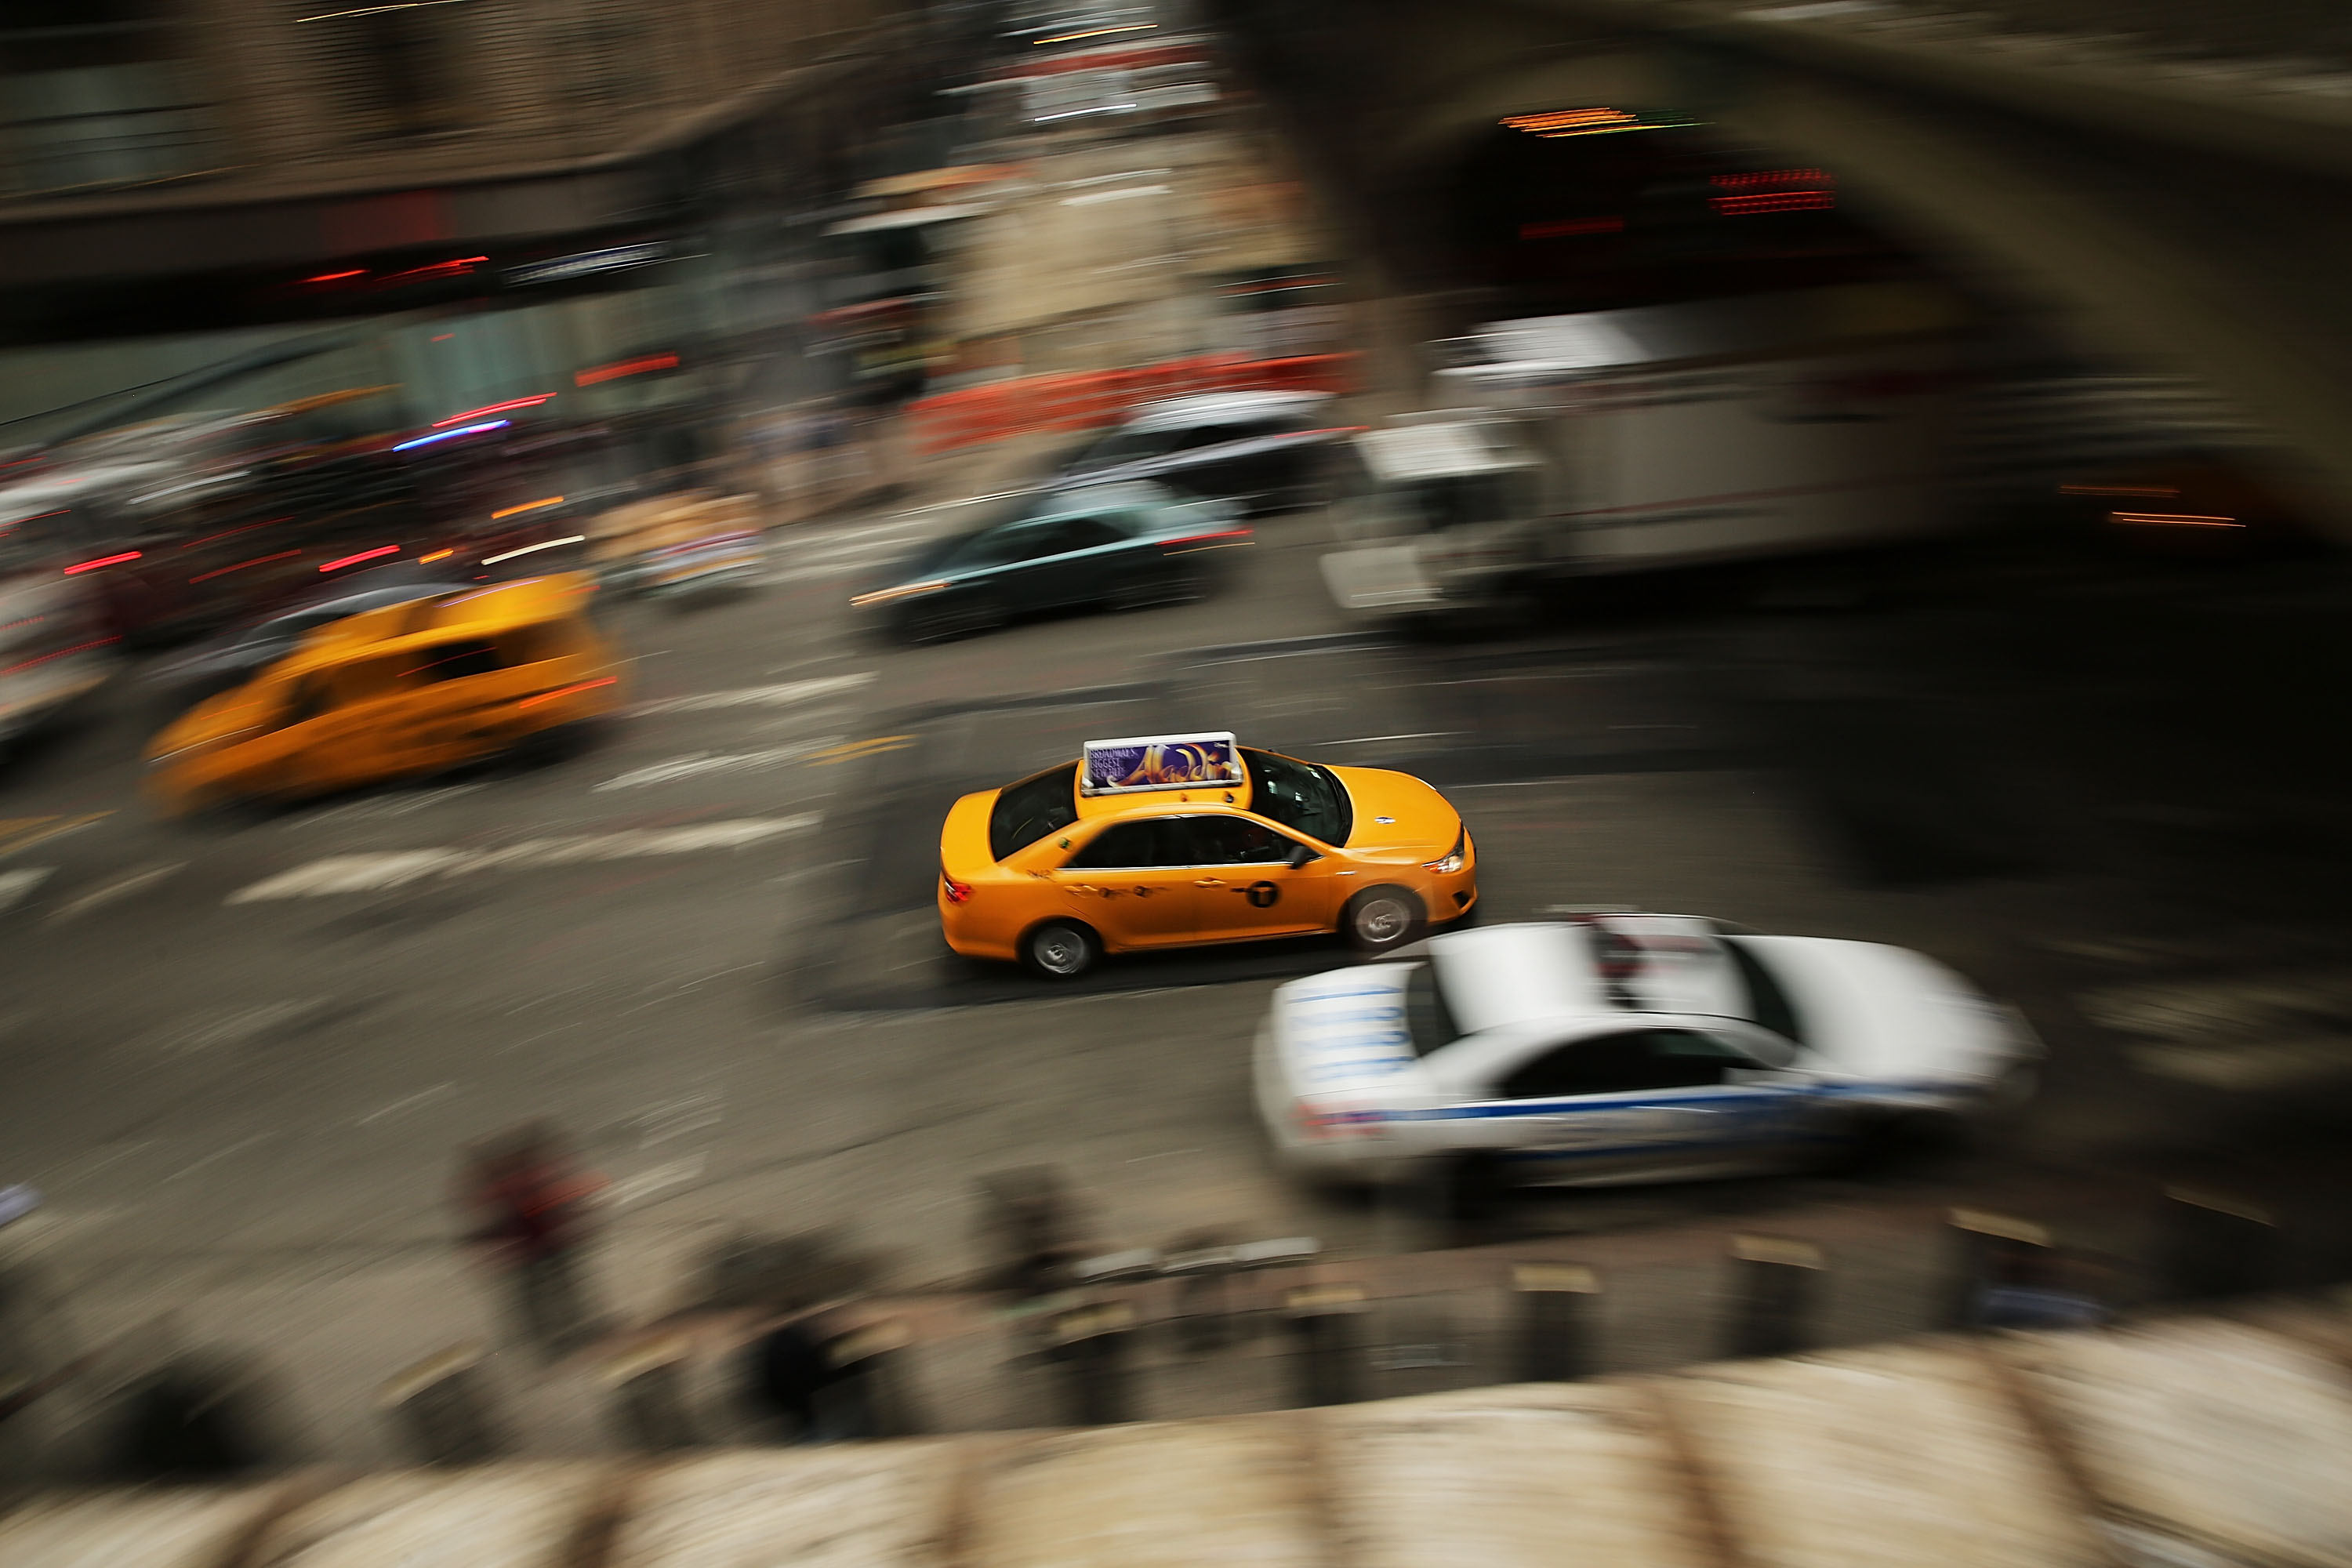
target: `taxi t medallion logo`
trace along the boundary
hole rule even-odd
[[[1244,890],[1249,902],[1254,907],[1263,909],[1272,907],[1279,900],[1280,889],[1277,885],[1270,881],[1261,881],[1251,885]]]

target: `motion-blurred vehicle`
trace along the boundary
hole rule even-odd
[[[1080,491],[1026,496],[990,525],[938,541],[851,599],[852,606],[875,610],[893,634],[911,642],[941,640],[999,626],[1027,614],[1088,605],[1129,608],[1202,598],[1216,584],[1222,551],[1253,542],[1253,531],[1228,501],[1181,500],[1163,486],[1127,483],[1089,487]]]
[[[72,574],[73,559],[41,532],[0,519],[0,756],[18,740],[59,718],[106,683],[121,666],[120,639],[109,629],[102,605],[83,574]]]
[[[205,701],[163,730],[147,750],[151,793],[166,814],[182,815],[235,800],[270,803],[445,769],[532,745],[547,745],[616,710],[622,693],[624,661],[593,629],[585,610],[595,585],[583,574],[567,574],[456,591],[352,616],[311,633],[291,654],[242,686]]]
[[[2069,507],[2087,516],[2113,541],[2134,551],[2195,560],[2230,560],[2309,547],[2313,537],[2290,501],[2241,462],[2215,457],[2184,456],[2114,467],[2059,484],[2058,492]]]
[[[444,578],[426,577],[420,569],[405,564],[376,571],[329,591],[306,603],[263,618],[149,667],[142,678],[159,701],[178,709],[245,683],[256,673],[288,655],[312,631],[352,615],[448,594],[459,586]]]
[[[1891,544],[1929,534],[1950,521],[1944,459],[1962,320],[1943,291],[1907,284],[1874,284],[1494,323],[1449,348],[1461,362],[1434,377],[1451,406],[1398,417],[1353,439],[1334,517],[1346,547],[1322,558],[1326,584],[1341,606],[1378,616],[1468,618],[1526,604],[1559,579]]]
[[[660,596],[750,584],[757,579],[765,563],[751,497],[688,493],[632,502],[606,512],[588,524],[588,554],[604,587],[622,593]]]
[[[564,531],[580,478],[609,442],[601,426],[515,428],[516,411],[478,410],[422,431],[383,428],[382,387],[360,387],[248,413],[191,414],[100,433],[59,447],[30,478],[0,487],[0,521],[38,536],[38,548],[64,554],[101,603],[110,632],[132,644],[163,644],[246,622],[403,562],[437,567],[452,577],[548,571],[558,558],[544,552],[579,542],[578,530]]]
[[[1327,469],[1325,449],[1351,430],[1330,425],[1332,395],[1317,392],[1242,391],[1192,395],[1140,405],[1118,426],[1084,447],[1065,464],[1055,483],[1061,486],[1147,479],[1187,493],[1234,500],[1255,514],[1314,503],[1322,493]]]
[[[956,802],[942,826],[938,907],[949,947],[968,957],[1021,962],[1043,976],[1065,980],[1087,972],[1102,953],[1337,931],[1366,953],[1391,952],[1428,927],[1465,918],[1476,900],[1475,848],[1457,812],[1433,787],[1410,775],[1385,770],[1320,765],[1236,744],[1232,734],[1188,734],[1087,742],[1080,760]]]
[[[1864,1142],[2028,1095],[2042,1047],[2024,1020],[1933,960],[1902,948],[1866,942],[1760,934],[1698,917],[1641,914],[1507,925],[1437,935],[1383,962],[1279,987],[1255,1045],[1259,1113],[1284,1161],[1302,1176],[1379,1183],[1444,1160],[1469,1163],[1480,1186],[1580,1185],[1725,1176],[1832,1161]]]

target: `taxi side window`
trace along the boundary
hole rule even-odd
[[[442,645],[425,653],[408,673],[425,680],[448,680],[491,673],[505,667],[496,646],[486,640],[468,640]]]
[[[1074,552],[1118,542],[1127,536],[1109,521],[1098,517],[1076,517],[1062,520],[1055,528],[1054,552]]]
[[[1173,830],[1169,864],[1187,866],[1219,866],[1281,863],[1288,860],[1296,843],[1262,824],[1243,816],[1205,816],[1179,818],[1166,825]]]
[[[1083,847],[1064,864],[1068,869],[1149,868],[1171,863],[1162,858],[1162,824],[1153,819],[1113,824]]]
[[[400,654],[350,662],[335,671],[334,689],[337,699],[347,703],[390,695],[414,688],[425,678],[414,673],[415,655]]]
[[[313,673],[296,681],[278,721],[280,727],[291,726],[320,716],[331,706],[331,699],[323,677]]]
[[[1500,1099],[1544,1099],[1721,1084],[1729,1069],[1754,1065],[1724,1040],[1695,1030],[1657,1028],[1625,1031],[1577,1041],[1540,1055],[1509,1074],[1499,1087]]]

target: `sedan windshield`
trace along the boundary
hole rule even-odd
[[[1725,936],[1722,944],[1735,960],[1749,994],[1749,1016],[1757,1024],[1801,1046],[1806,1042],[1801,1024],[1788,995],[1759,958],[1738,936]]]
[[[1411,1048],[1417,1058],[1426,1058],[1459,1037],[1460,1031],[1433,963],[1424,962],[1416,965],[1407,983],[1404,1000],[1406,1023]]]
[[[1268,752],[1243,748],[1252,786],[1252,809],[1276,823],[1330,845],[1344,847],[1353,827],[1353,804],[1347,791],[1331,770]]]

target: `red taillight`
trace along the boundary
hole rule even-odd
[[[1254,530],[1246,525],[1168,539],[1160,542],[1168,552],[1184,552],[1193,550],[1226,547],[1254,543]]]
[[[973,890],[971,885],[959,881],[947,872],[943,868],[941,873],[941,884],[950,903],[960,905],[969,901]]]

